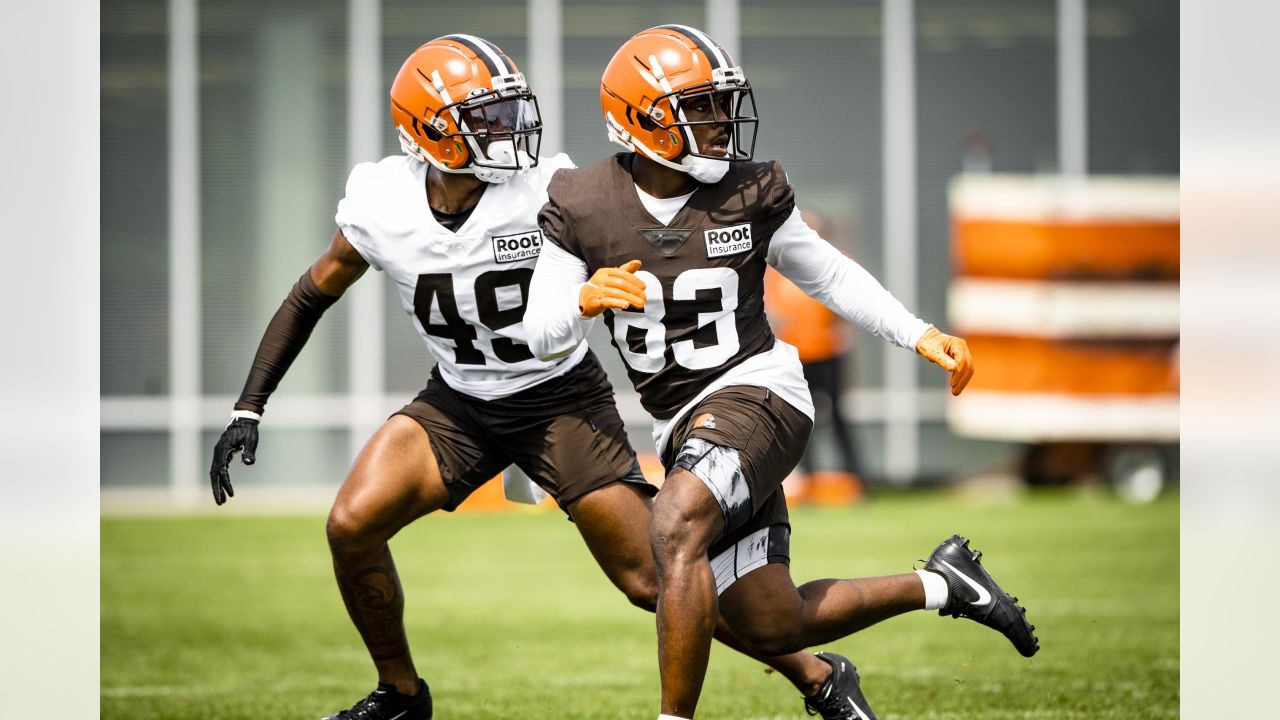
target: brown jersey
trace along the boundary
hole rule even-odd
[[[779,163],[735,162],[720,183],[700,185],[668,226],[649,215],[639,199],[630,173],[631,153],[621,153],[583,168],[559,170],[549,184],[549,199],[538,218],[546,238],[586,263],[588,277],[600,267],[617,266],[636,258],[644,264],[636,274],[647,286],[645,309],[606,312],[605,321],[645,409],[657,419],[670,419],[708,384],[734,366],[773,347],[775,340],[764,313],[763,278],[771,236],[794,210],[794,193]]]

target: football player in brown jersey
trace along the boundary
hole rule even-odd
[[[936,549],[922,571],[880,578],[815,580],[797,588],[789,575],[789,519],[781,485],[807,445],[814,410],[795,349],[775,339],[763,312],[763,272],[768,264],[842,316],[948,370],[953,394],[962,392],[975,367],[964,340],[943,333],[913,316],[870,275],[811,230],[795,209],[794,191],[778,163],[752,162],[756,122],[750,86],[741,68],[705,32],[670,24],[637,33],[617,51],[602,76],[601,104],[609,136],[628,151],[580,169],[558,171],[539,221],[547,240],[532,279],[525,324],[532,350],[544,360],[571,351],[602,314],[643,405],[654,418],[654,440],[668,474],[655,502],[650,537],[660,579],[657,616],[662,717],[692,718],[703,685],[712,633],[719,617],[758,654],[775,655],[827,643],[900,613],[924,608],[973,619],[1003,633],[1027,657],[1039,644],[1022,608],[993,581],[964,537],[951,536]],[[856,671],[843,656],[823,653],[833,667],[826,684],[805,703],[826,717],[874,718],[859,691]]]
[[[210,471],[214,499],[220,506],[233,494],[228,465],[238,450],[245,465],[253,464],[258,444],[258,426],[268,400],[326,310],[372,266],[388,274],[416,319],[415,326],[438,363],[426,389],[382,426],[361,452],[336,498],[326,528],[336,576],[346,606],[376,668],[379,684],[371,694],[332,718],[427,720],[432,716],[432,695],[414,666],[403,621],[404,595],[388,542],[400,529],[426,514],[456,508],[474,490],[512,463],[524,469],[569,515],[606,576],[637,606],[653,611],[657,600],[656,572],[648,538],[652,487],[641,476],[604,371],[585,345],[552,363],[537,361],[523,343],[522,306],[500,309],[497,291],[527,286],[537,244],[503,248],[502,241],[537,236],[536,221],[550,171],[539,172],[536,142],[541,129],[532,93],[514,63],[492,43],[471,35],[447,35],[422,45],[404,64],[391,89],[392,115],[405,155],[359,165],[353,172],[336,218],[339,227],[327,251],[300,279],[269,325],[232,418],[216,445]],[[807,694],[822,683],[828,664],[814,654],[798,653],[763,659]],[[570,166],[566,156],[542,158],[542,166]],[[716,636],[743,652],[742,643],[721,630]]]

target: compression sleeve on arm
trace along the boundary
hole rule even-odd
[[[308,268],[294,285],[268,325],[255,355],[247,380],[235,406],[235,410],[249,410],[261,414],[269,397],[276,389],[283,376],[308,340],[323,313],[340,298],[323,293],[312,279]]]
[[[553,242],[546,242],[543,246],[532,277],[524,322],[529,346],[536,357],[545,361],[565,356],[574,351],[594,324],[594,318],[583,318],[578,306],[579,291],[587,279],[587,267],[585,263]]]
[[[913,349],[920,338],[930,326],[913,315],[866,270],[835,248],[804,222],[799,211],[794,210],[771,238],[768,262],[805,292],[821,302],[837,314],[865,329],[900,346]]]

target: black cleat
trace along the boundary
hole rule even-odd
[[[981,553],[970,548],[968,539],[954,534],[938,546],[925,564],[925,569],[940,574],[945,578],[949,590],[947,602],[938,614],[969,618],[1002,633],[1024,657],[1032,657],[1039,649],[1039,642],[1034,633],[1035,628],[1025,618],[1026,609],[1017,604],[1017,599],[1004,592],[980,563]]]
[[[379,683],[375,690],[348,710],[344,710],[334,715],[327,716],[322,720],[432,720],[432,700],[427,682],[420,680],[421,684],[419,692],[412,696],[399,693],[393,684]]]
[[[855,667],[847,657],[834,653],[820,652],[815,655],[832,666],[832,673],[816,694],[805,698],[805,708],[809,715],[819,715],[825,720],[877,720],[876,716],[869,706],[860,688],[860,679]]]

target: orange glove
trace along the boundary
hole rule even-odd
[[[974,361],[966,343],[963,339],[942,333],[931,326],[915,345],[917,353],[951,373],[950,385],[952,394],[958,396],[964,389],[974,373]]]
[[[600,268],[592,276],[588,282],[581,287],[579,295],[579,306],[581,314],[585,317],[596,317],[608,309],[644,308],[645,302],[646,284],[633,274],[641,267],[641,260],[632,260],[617,268],[611,267]]]

